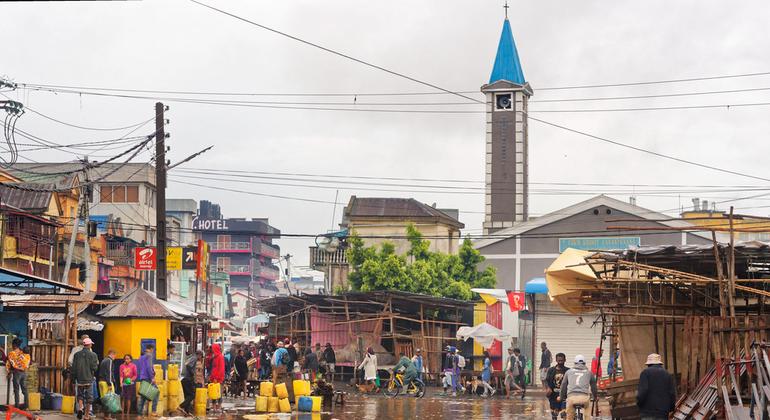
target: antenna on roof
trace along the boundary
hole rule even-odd
[[[505,9],[505,19],[508,19],[508,7],[509,9],[508,1],[506,0],[505,3],[506,4],[502,7]]]

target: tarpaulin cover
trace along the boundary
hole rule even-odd
[[[557,303],[562,309],[573,314],[579,314],[590,310],[583,307],[581,297],[583,292],[597,289],[595,272],[587,264],[585,258],[594,253],[571,248],[567,248],[545,271],[549,298]]]
[[[485,348],[490,348],[495,340],[502,342],[510,340],[511,336],[510,334],[485,322],[473,327],[460,327],[457,331],[457,338],[464,341],[470,338],[474,339],[475,342]]]

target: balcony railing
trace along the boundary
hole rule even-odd
[[[126,266],[133,266],[134,256],[134,249],[135,247],[122,242],[108,242],[107,245],[105,255],[106,258],[113,261],[115,265]]]
[[[210,245],[210,250],[213,252],[251,252],[251,244],[248,242],[211,242]]]
[[[334,252],[328,252],[317,247],[309,247],[310,255],[310,263],[311,267],[333,265],[347,265],[348,263],[345,249],[338,249]]]
[[[215,271],[221,272],[225,272],[231,275],[251,275],[251,265],[218,265],[214,267]]]
[[[276,259],[280,257],[280,248],[274,245],[266,243],[258,242],[254,244],[254,254],[255,254],[272,259]]]
[[[278,280],[280,276],[280,270],[276,267],[271,264],[269,265],[258,265],[255,269],[255,275],[262,278],[270,280]]]

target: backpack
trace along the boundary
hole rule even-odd
[[[287,351],[284,352],[282,352],[281,358],[281,362],[283,365],[288,367],[288,366],[290,363],[290,356]]]
[[[465,358],[461,355],[456,356],[458,357],[457,365],[459,368],[463,368],[466,366],[466,362]]]

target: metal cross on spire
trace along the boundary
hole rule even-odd
[[[509,9],[508,1],[506,0],[505,3],[505,5],[503,6],[505,10],[505,17],[507,20],[508,16],[508,7]]]

